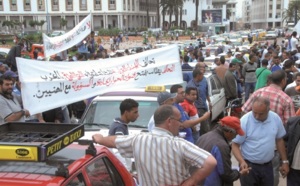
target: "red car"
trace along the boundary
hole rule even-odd
[[[54,186],[58,185],[67,186],[96,186],[100,185],[125,186],[131,186],[136,184],[133,177],[116,157],[106,147],[97,145],[95,147],[91,141],[89,145],[72,144],[70,139],[77,133],[83,129],[83,126],[63,135],[58,134],[57,137],[51,139],[52,134],[44,134],[40,131],[38,136],[34,133],[28,133],[24,135],[24,130],[27,123],[20,123],[18,126],[4,124],[0,126],[0,147],[1,151],[0,160],[0,186],[18,186],[22,185],[29,186],[33,186],[37,185],[44,186]],[[41,126],[51,127],[56,134],[56,124],[30,124],[27,126],[28,130]],[[35,139],[40,141],[41,135],[43,139],[50,139],[49,141],[41,144],[35,142]],[[12,132],[13,128],[20,127],[21,124],[25,126],[18,131],[19,133]],[[12,138],[18,141],[14,146]],[[75,138],[81,138],[80,134]],[[36,146],[39,150],[35,151]],[[14,138],[10,137],[14,134]]]

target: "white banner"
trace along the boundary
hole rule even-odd
[[[47,35],[43,33],[44,53],[45,57],[49,57],[54,54],[56,54],[63,51],[68,49],[77,44],[88,36],[91,32],[91,14],[90,14],[84,19],[70,31],[60,36],[54,37],[48,37]]]
[[[47,62],[21,58],[17,58],[18,73],[22,86],[22,97],[24,108],[30,111],[31,114],[35,114],[95,96],[105,92],[120,89],[143,87],[150,85],[168,85],[182,83],[183,81],[178,49],[177,44],[159,49],[155,49],[132,55],[123,57],[100,60],[96,61],[74,62]]]

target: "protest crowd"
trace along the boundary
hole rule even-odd
[[[269,186],[278,185],[280,176],[285,178],[288,186],[300,185],[300,45],[294,32],[291,37],[286,39],[282,44],[274,43],[260,43],[254,42],[248,50],[231,49],[225,45],[219,47],[215,56],[225,52],[226,56],[216,57],[214,61],[216,67],[212,70],[218,77],[224,88],[227,103],[238,98],[243,98],[242,110],[243,114],[240,118],[229,115],[219,119],[217,124],[213,127],[209,119],[212,108],[211,101],[208,95],[207,81],[204,75],[207,71],[205,61],[207,57],[211,56],[210,51],[204,51],[200,45],[195,47],[191,45],[179,52],[182,70],[190,70],[187,76],[183,76],[186,86],[178,85],[172,85],[169,92],[160,92],[157,98],[159,106],[148,123],[149,132],[136,135],[128,135],[128,124],[135,121],[139,116],[138,103],[132,99],[125,99],[120,106],[120,116],[116,116],[109,130],[109,136],[103,136],[97,133],[93,137],[94,142],[112,148],[117,148],[122,156],[126,158],[134,158],[137,165],[138,178],[140,185],[205,185],[210,186],[233,185],[234,181],[239,179],[242,186],[262,185]],[[75,118],[80,119],[86,108],[94,97],[32,115],[22,105],[22,87],[19,77],[15,57],[21,57],[21,52],[26,47],[22,41],[16,41],[5,63],[0,62],[0,124],[7,122],[38,122],[71,123]],[[93,30],[88,36],[76,45],[77,51],[74,55],[69,55],[66,49],[51,57],[50,61],[66,61],[70,62],[94,60],[131,55],[127,48],[122,54],[116,51],[120,48],[120,44],[124,39],[121,35],[110,38],[110,48],[106,49],[96,40]],[[239,164],[239,169],[232,169],[231,154],[236,158]],[[36,53],[34,59],[39,60],[47,60]],[[191,63],[196,63],[195,67],[191,67]]]

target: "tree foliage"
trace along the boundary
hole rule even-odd
[[[295,21],[294,18],[295,20],[295,10],[297,10],[297,16],[296,14],[297,20],[300,20],[300,0],[294,0],[289,2],[288,9],[285,9],[283,12],[282,19],[283,23],[285,20],[286,22]]]

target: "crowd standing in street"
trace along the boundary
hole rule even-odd
[[[178,136],[181,124],[181,112],[176,107],[169,105],[162,105],[155,111],[154,115],[155,127],[151,133],[141,133],[136,135],[122,136],[112,136],[104,137],[100,134],[95,134],[93,137],[94,142],[113,148],[117,148],[124,157],[131,158],[135,157],[136,166],[138,174],[138,180],[141,185],[181,185],[185,186],[196,185],[203,180],[212,172],[216,165],[216,160],[210,153],[181,138],[177,137]],[[196,169],[191,176],[188,169],[193,166],[197,168]]]

